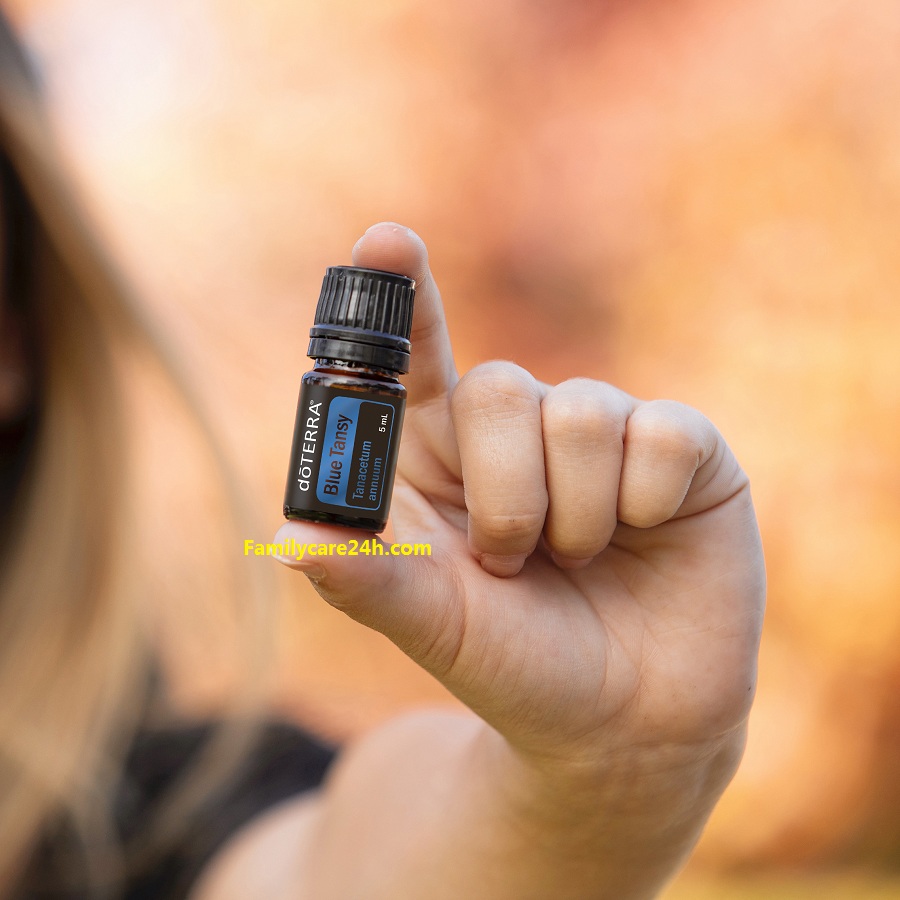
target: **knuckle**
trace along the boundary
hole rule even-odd
[[[624,434],[624,417],[617,415],[616,409],[610,409],[604,398],[594,391],[585,389],[581,384],[577,385],[567,382],[549,394],[545,398],[542,404],[542,417],[545,429],[552,434],[564,434],[576,432],[589,435],[604,444],[614,441],[622,442]]]
[[[579,431],[594,435],[621,435],[622,431],[612,419],[601,409],[587,397],[569,396],[545,400],[542,412],[545,427],[552,432]]]
[[[516,364],[504,361],[491,361],[477,366],[464,375],[457,386],[452,399],[453,406],[457,407],[461,404],[471,407],[497,409],[520,406],[523,401],[534,401],[537,397],[536,383],[532,375]]]
[[[698,424],[702,421],[708,421],[699,413],[690,407],[675,401],[651,401],[642,410],[642,415],[633,421],[635,433],[630,436],[646,445],[652,446],[654,455],[661,461],[679,462],[697,459],[701,450]]]
[[[605,418],[603,413],[591,399],[583,395],[571,394],[556,397],[551,394],[544,401],[542,411],[545,424],[553,430],[567,431],[581,429],[594,431],[603,427]]]
[[[544,512],[531,511],[521,512],[488,512],[479,514],[477,510],[469,510],[479,538],[491,544],[508,544],[524,550],[529,550],[536,541],[544,522]]]

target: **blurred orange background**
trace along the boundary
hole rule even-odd
[[[75,179],[96,226],[177,348],[272,533],[277,528],[299,378],[307,368],[307,335],[324,267],[345,262],[358,235],[375,220],[392,219],[414,227],[430,246],[461,370],[488,358],[511,358],[549,382],[579,374],[614,382],[637,397],[675,397],[700,408],[719,426],[751,477],[766,549],[770,588],[759,689],[745,762],[706,831],[694,867],[746,872],[766,866],[854,865],[888,870],[900,864],[900,281],[900,8],[894,0],[740,0],[726,5],[708,0],[563,0],[302,2],[194,0],[19,0],[8,5],[45,73],[51,109]],[[337,738],[351,735],[412,704],[453,701],[388,643],[325,607],[299,578],[277,572],[284,599],[277,701],[285,711]],[[208,563],[187,512],[180,527],[158,522],[148,533],[170,574]],[[173,664],[186,706],[215,703],[217,677],[187,649]],[[172,503],[198,512],[187,475]]]

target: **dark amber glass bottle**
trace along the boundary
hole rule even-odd
[[[384,529],[388,516],[406,397],[398,376],[409,370],[410,336],[415,282],[403,275],[353,267],[331,267],[326,271],[308,351],[316,366],[302,377],[283,511],[286,518],[332,523],[379,532]]]

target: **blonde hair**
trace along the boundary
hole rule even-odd
[[[60,176],[53,145],[32,75],[0,17],[0,145],[14,174],[6,193],[21,191],[22,230],[12,241],[28,254],[27,278],[18,286],[27,296],[3,299],[18,304],[29,335],[36,380],[30,427],[24,430],[28,456],[5,515],[0,576],[0,835],[0,894],[13,886],[43,828],[61,816],[105,851],[88,856],[91,883],[110,884],[119,864],[104,811],[139,716],[151,653],[143,636],[126,536],[127,463],[125,422],[115,376],[117,348],[124,344],[152,359],[179,392],[207,438],[211,433],[172,357],[84,226]],[[205,777],[188,782],[173,800],[162,833],[174,834],[173,822],[184,822],[204,791],[231,771],[253,737],[251,710],[257,709],[258,693],[251,678],[232,711],[235,727],[210,747],[202,768]],[[237,585],[251,608],[267,586],[245,582]],[[240,517],[247,517],[247,506],[233,481],[229,495]],[[208,442],[218,467],[228,478],[228,467],[215,441]],[[16,198],[3,196],[5,209]]]

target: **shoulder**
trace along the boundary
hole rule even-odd
[[[315,791],[283,802],[255,818],[236,833],[209,862],[190,895],[189,900],[244,900],[248,897],[265,897],[269,900],[294,899],[305,897],[304,880],[316,825],[320,816],[321,799]]]

